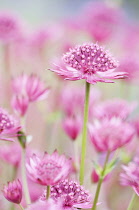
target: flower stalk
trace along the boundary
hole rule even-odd
[[[24,210],[23,206],[20,204],[19,205],[20,209],[23,210]]]
[[[46,199],[48,200],[50,196],[51,191],[50,190],[50,186],[48,184],[47,189]]]
[[[109,160],[110,151],[108,151],[106,157],[102,171],[100,175],[99,181],[97,187],[95,196],[93,205],[92,210],[96,210],[96,207],[99,195],[102,183],[105,176],[105,172],[107,167],[108,158]]]
[[[85,163],[86,150],[87,136],[87,127],[88,117],[89,103],[89,99],[90,87],[90,83],[86,82],[86,90],[85,97],[84,112],[84,119],[83,126],[82,141],[81,157],[80,171],[79,180],[80,180],[80,184],[83,185],[84,179]]]
[[[136,199],[137,198],[136,193],[134,193],[128,206],[127,210],[132,210],[135,203]]]

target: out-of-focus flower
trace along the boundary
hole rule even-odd
[[[8,182],[8,186],[4,186],[3,193],[4,196],[8,201],[18,204],[21,202],[22,198],[22,186],[20,181],[18,180],[16,180],[12,182]]]
[[[121,24],[122,15],[120,9],[101,2],[89,3],[82,13],[81,18],[82,27],[90,34],[94,41],[103,42],[107,41],[115,34],[116,30],[117,29],[118,29]]]
[[[30,162],[26,164],[27,169],[29,178],[33,181],[42,185],[47,185],[45,186],[51,185],[49,186],[55,185],[59,182],[67,177],[70,172],[71,168],[71,160],[66,158],[65,155],[63,155],[59,156],[56,150],[52,155],[50,155],[47,153],[44,154],[43,158],[40,158],[35,155],[35,154],[30,158]]]
[[[30,205],[29,206],[26,210],[64,210],[60,201],[59,203],[54,202],[54,200],[52,199],[50,199],[46,201],[42,201],[40,200]]]
[[[17,135],[17,133],[21,128],[18,121],[11,115],[9,115],[7,111],[1,108],[0,109],[0,139],[2,140],[13,141],[13,137],[16,137]]]
[[[85,94],[84,87],[82,86],[76,87],[69,85],[67,85],[62,91],[60,97],[60,106],[62,110],[66,115],[67,116],[74,116],[81,115],[83,112],[84,104],[84,100]],[[92,88],[90,91],[89,108],[89,115],[91,115],[92,109],[92,108],[95,104],[100,98],[100,91],[98,89]]]
[[[6,43],[13,40],[17,38],[20,32],[20,27],[16,17],[15,17],[12,15],[8,13],[1,13],[0,16],[0,40],[5,43]]]
[[[130,103],[127,101],[120,99],[112,99],[114,100],[110,100],[103,102],[100,104],[94,107],[94,116],[98,118],[98,119],[102,119],[106,118],[109,119],[113,118],[113,117],[122,119],[123,120],[127,119],[127,118],[134,109],[136,107],[136,103],[135,102],[131,103]]]
[[[19,113],[20,116],[24,116],[27,110],[29,105],[29,101],[27,97],[23,95],[14,95],[12,99],[12,106],[14,110],[18,113]]]
[[[47,98],[49,92],[49,88],[45,88],[45,85],[37,75],[31,74],[30,76],[23,74],[18,77],[14,78],[12,82],[13,95],[12,104],[13,109],[22,116],[25,115],[26,112],[28,108],[30,102],[39,101],[39,100],[43,100],[46,98]]]
[[[128,75],[128,76],[125,81],[130,82],[136,82],[138,85],[139,81],[139,64],[138,57],[130,54],[128,55],[127,55],[123,58],[120,60],[120,64],[118,68],[117,67],[117,72],[123,72],[123,71],[127,73]]]
[[[79,45],[72,49],[63,56],[63,59],[66,65],[65,64],[65,69],[60,68],[52,69],[52,71],[53,71],[60,75],[65,77],[65,79],[70,80],[78,80],[85,79],[88,83],[95,84],[98,82],[108,82],[106,83],[113,82],[112,79],[120,79],[125,77],[127,75],[123,72],[114,72],[114,70],[118,65],[118,64],[108,51],[104,50],[105,49],[97,44],[90,43],[88,44]]]
[[[124,165],[122,167],[124,171],[124,173],[123,171],[120,175],[120,181],[122,185],[126,186],[130,186],[134,189],[135,193],[139,196],[139,158],[137,157],[135,157],[133,161],[132,161],[127,165],[128,166]]]
[[[0,148],[0,158],[5,161],[9,163],[10,164],[11,164],[16,167],[18,167],[20,163],[21,159],[21,148],[18,144],[14,143],[15,144],[10,145],[12,144],[8,145],[4,145],[4,146]]]
[[[133,121],[132,124],[134,127],[136,131],[137,136],[139,137],[139,119],[137,119]]]
[[[77,138],[81,131],[82,125],[82,118],[78,117],[66,117],[63,122],[63,128],[67,135],[73,140],[75,140]]]
[[[56,185],[51,187],[51,199],[52,197],[55,201],[62,200],[63,200],[63,207],[66,208],[64,209],[73,207],[78,208],[91,208],[92,206],[92,204],[90,204],[91,200],[91,197],[89,193],[82,187],[84,186],[81,186],[77,183],[78,182],[65,180]],[[42,194],[41,200],[46,200],[46,191],[45,189],[43,196]]]
[[[116,118],[112,118],[111,120],[105,119],[101,122],[96,121],[94,124],[94,125],[89,124],[89,129],[90,137],[91,141],[97,150],[97,151],[102,152],[109,151],[113,151],[120,147],[124,146],[126,144],[131,141],[135,133],[134,127],[129,124],[121,121],[120,119]]]

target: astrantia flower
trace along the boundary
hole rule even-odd
[[[29,207],[25,210],[64,210],[62,207],[61,202],[57,203],[55,203],[53,199],[50,199],[46,201],[42,201],[40,200],[28,206]]]
[[[17,135],[17,133],[20,129],[21,128],[17,120],[11,115],[9,115],[7,111],[1,108],[0,109],[0,139],[3,140],[13,141],[13,137],[16,137]]]
[[[65,63],[65,69],[59,68],[52,70],[60,75],[65,77],[65,79],[72,80],[77,80],[84,79],[89,83],[94,84],[98,82],[112,82],[111,79],[118,79],[123,78],[127,75],[123,72],[114,72],[114,70],[118,65],[118,64],[108,51],[105,50],[97,44],[89,43],[91,44],[87,44],[79,45],[72,49],[63,56],[63,59]]]
[[[22,198],[22,186],[20,181],[18,179],[17,181],[9,182],[8,181],[8,186],[4,186],[3,193],[4,196],[8,201],[18,204],[21,202]]]
[[[92,206],[92,204],[90,204],[91,200],[91,197],[89,193],[82,187],[84,186],[81,186],[77,183],[78,182],[65,180],[56,185],[51,187],[51,198],[52,198],[56,201],[61,200],[62,198],[63,202],[63,206],[65,209],[68,208],[72,207],[79,208],[91,208]],[[46,198],[46,190],[40,199],[45,200]]]
[[[14,166],[14,167],[18,167],[20,163],[21,159],[21,155],[22,151],[21,146],[19,144],[13,143],[15,144],[5,145],[0,148],[0,159],[1,159]]]
[[[134,189],[135,193],[139,196],[139,158],[137,157],[135,157],[133,161],[128,164],[127,166],[125,165],[122,166],[122,167],[124,171],[124,173],[123,171],[120,175],[120,181],[122,185],[126,186],[130,186]]]
[[[120,119],[113,118],[110,120],[106,119],[101,122],[97,122],[93,125],[89,125],[89,129],[90,137],[91,141],[97,150],[97,151],[102,152],[109,151],[113,151],[120,147],[124,146],[126,144],[131,141],[135,133],[135,131],[133,127],[129,124],[121,121]]]
[[[94,107],[94,113],[95,117],[97,117],[99,119],[103,119],[105,118],[110,119],[114,117],[117,118],[123,119],[123,120],[127,119],[127,118],[134,109],[136,107],[136,103],[128,103],[127,101],[120,99],[112,99],[114,100],[109,100],[102,103],[97,106]]]
[[[73,140],[75,140],[77,138],[81,131],[82,125],[82,118],[78,117],[66,117],[63,122],[63,128],[67,135]]]
[[[7,13],[1,13],[0,16],[0,40],[5,43],[6,41],[6,43],[14,39],[18,36],[20,29],[17,19],[17,18]]]
[[[30,158],[30,163],[26,165],[28,173],[29,178],[33,181],[42,185],[47,185],[45,186],[52,185],[50,186],[55,185],[59,182],[67,177],[71,169],[71,161],[68,159],[63,155],[59,156],[56,150],[52,155],[50,155],[46,153],[44,155],[42,158],[37,157],[35,154]]]

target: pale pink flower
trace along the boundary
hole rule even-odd
[[[134,127],[136,131],[137,136],[139,137],[139,119],[137,119],[133,121],[132,124]]]
[[[46,201],[42,201],[40,200],[28,206],[29,207],[25,210],[64,210],[61,204],[61,202],[57,203],[53,201],[55,200],[52,199],[50,199]]]
[[[14,141],[13,138],[16,137],[18,132],[21,128],[21,126],[20,126],[18,121],[11,115],[9,115],[7,111],[1,108],[0,109],[0,138],[1,140]]]
[[[5,12],[6,13],[2,12],[0,15],[0,40],[5,43],[6,43],[13,40],[17,38],[20,32],[20,29],[19,24],[17,20],[17,17],[14,16],[9,13]]]
[[[20,180],[15,180],[12,182],[8,182],[8,186],[4,186],[3,193],[4,196],[8,201],[18,204],[21,202],[22,198],[22,186]]]
[[[122,99],[114,99],[110,100],[103,102],[98,105],[94,107],[94,116],[99,119],[103,119],[105,118],[109,119],[113,118],[113,117],[122,119],[123,120],[127,119],[128,117],[134,109],[136,107],[136,103],[135,102],[131,103],[129,103],[129,102]]]
[[[46,98],[48,94],[49,90],[49,88],[45,88],[45,85],[37,75],[33,74],[30,75],[30,76],[23,74],[20,76],[15,78],[12,82],[12,86],[14,94],[19,94],[24,95],[29,98],[29,102],[37,101],[38,100],[42,100]]]
[[[85,190],[83,186],[80,186],[76,181],[72,181],[64,180],[63,181],[56,185],[51,187],[51,198],[52,198],[56,201],[63,200],[63,206],[65,209],[74,207],[75,208],[91,208],[92,206],[92,204],[90,204],[91,200],[91,195]],[[43,196],[42,194],[41,200],[46,200],[46,191],[45,189]]]
[[[0,149],[0,158],[10,164],[16,167],[18,167],[20,163],[21,159],[21,151],[22,153],[21,149],[22,150],[20,145],[15,143],[14,144],[6,145],[2,146]]]
[[[37,157],[35,154],[30,158],[30,162],[26,164],[26,166],[29,178],[33,181],[42,185],[47,185],[45,186],[51,185],[55,185],[63,179],[64,179],[69,175],[71,168],[71,160],[66,158],[65,155],[58,155],[57,151],[56,151],[51,155],[47,153],[46,152],[42,158]]]
[[[117,67],[117,72],[123,72],[123,71],[127,73],[128,75],[128,76],[125,81],[128,82],[134,82],[139,83],[139,62],[138,57],[132,54],[129,54],[125,56],[120,60],[120,64],[118,68]]]
[[[120,119],[116,118],[112,118],[111,120],[105,119],[100,122],[95,122],[94,125],[89,124],[89,129],[90,137],[91,141],[97,150],[97,151],[102,152],[109,151],[113,151],[120,147],[124,146],[126,144],[132,140],[135,133],[134,127],[124,121],[123,123]]]
[[[77,117],[73,116],[74,117],[70,116],[72,117],[66,117],[63,122],[63,128],[66,134],[73,140],[75,140],[81,132],[82,126],[82,119],[81,117]]]
[[[113,7],[103,2],[91,2],[93,3],[89,3],[82,13],[81,17],[82,28],[86,30],[91,36],[95,41],[102,42],[108,41],[116,32],[121,24],[122,15],[120,9],[115,7]]]
[[[122,185],[127,186],[131,186],[137,195],[139,196],[139,158],[137,157],[135,157],[133,161],[129,162],[130,163],[126,166],[127,165],[124,165],[122,167],[124,171],[120,174],[120,181]]]
[[[65,79],[70,80],[76,80],[85,79],[88,83],[95,84],[98,82],[108,82],[106,83],[113,82],[112,79],[120,79],[125,77],[127,75],[123,72],[114,72],[115,68],[119,65],[118,64],[108,51],[104,50],[105,49],[97,44],[90,43],[88,44],[79,45],[72,49],[63,56],[63,59],[66,65],[64,69],[60,68],[52,69],[52,71],[53,71],[60,75],[65,77]]]
[[[28,97],[27,97],[23,95],[14,95],[12,99],[12,103],[11,101],[13,109],[18,113],[19,113],[20,116],[24,116],[26,113],[29,105],[29,101]]]

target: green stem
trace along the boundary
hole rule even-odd
[[[20,209],[23,210],[24,210],[23,206],[20,204],[19,205]]]
[[[103,169],[101,173],[97,187],[95,196],[93,204],[92,210],[96,210],[96,207],[99,195],[101,187],[104,177],[107,164],[109,157],[110,153],[108,150],[104,164]]]
[[[86,90],[85,97],[84,112],[84,121],[83,126],[82,141],[81,157],[80,171],[79,180],[80,180],[80,184],[83,185],[84,179],[85,163],[86,150],[87,136],[87,127],[88,117],[89,103],[89,99],[90,85],[87,81],[86,84]]]
[[[136,197],[137,199],[136,193],[134,193],[128,206],[127,210],[133,210],[133,207],[135,203]]]
[[[47,198],[47,201],[50,196],[50,186],[49,185],[48,184],[47,189],[46,200]]]
[[[26,173],[26,165],[25,167],[26,163],[26,154],[25,154],[26,152],[25,148],[22,148],[22,167],[21,165],[22,169],[22,179],[24,192],[26,203],[27,204],[31,204],[31,201],[29,192],[27,180]]]

